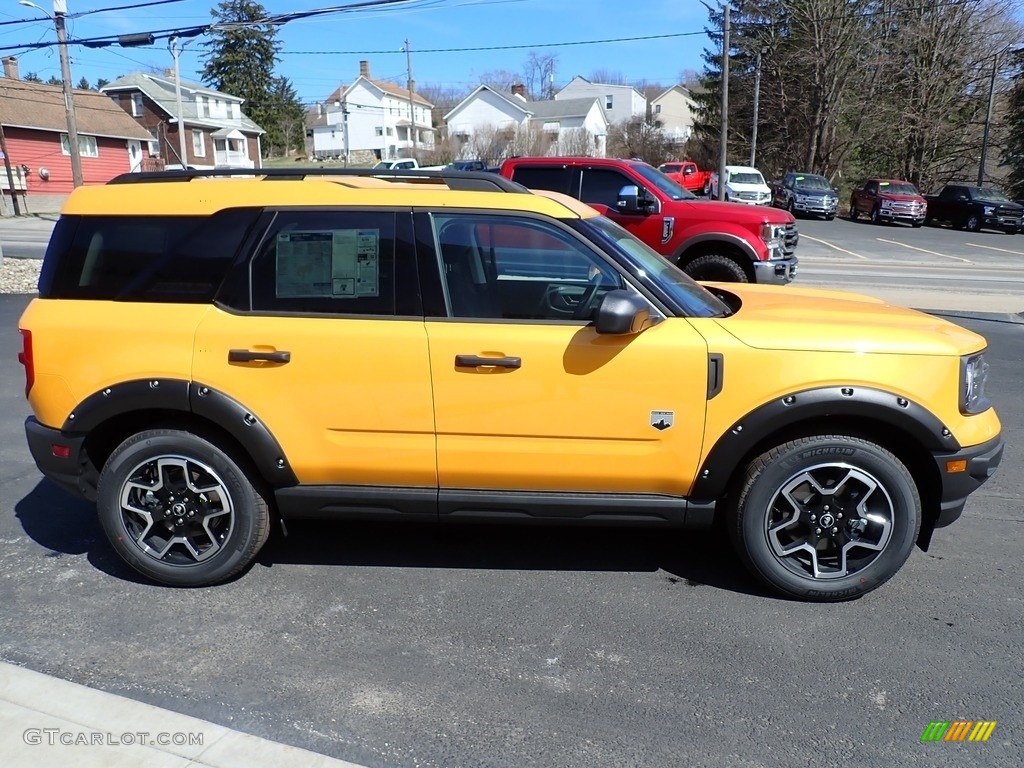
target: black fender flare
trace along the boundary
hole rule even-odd
[[[762,405],[738,421],[717,440],[699,471],[689,498],[708,500],[718,499],[726,490],[728,482],[744,457],[756,446],[772,434],[801,423],[831,417],[871,419],[888,425],[906,434],[928,451],[956,451],[961,447],[948,428],[929,410],[905,397],[881,390],[860,386],[833,386],[800,391],[773,400]]]
[[[86,434],[110,419],[141,411],[176,411],[197,416],[210,422],[229,434],[251,458],[260,474],[266,481],[277,487],[298,484],[297,479],[280,444],[262,420],[243,404],[226,394],[201,383],[175,379],[155,378],[121,382],[94,393],[83,400],[66,418],[61,430],[68,432]]]

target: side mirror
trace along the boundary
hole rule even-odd
[[[685,175],[691,175],[696,172],[695,171],[695,170],[692,166],[688,166],[684,168],[683,173]]]
[[[598,307],[595,317],[595,329],[598,334],[615,335],[633,335],[651,327],[650,306],[641,296],[623,289],[615,289],[606,294]]]
[[[616,205],[619,211],[623,213],[636,213],[641,212],[641,205],[640,188],[636,185],[627,185],[622,187],[619,191]]]

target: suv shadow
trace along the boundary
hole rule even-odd
[[[664,529],[568,527],[459,523],[393,523],[288,521],[286,537],[275,524],[269,541],[255,561],[265,568],[279,564],[509,570],[663,572],[667,581],[692,587],[707,586],[762,597],[774,597],[749,577],[721,532],[669,532]],[[108,544],[91,502],[75,498],[44,478],[14,508],[25,533],[49,552],[48,557],[85,554],[95,569],[120,580],[147,585],[152,583],[124,564]]]

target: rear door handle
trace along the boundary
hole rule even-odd
[[[244,349],[231,349],[228,353],[228,362],[241,363],[259,361],[271,362],[284,364],[290,362],[290,351],[255,351]]]
[[[481,357],[474,355],[456,355],[455,360],[456,367],[498,367],[516,369],[521,367],[521,357],[499,357],[495,358]]]

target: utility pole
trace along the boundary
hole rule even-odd
[[[756,54],[755,65],[755,74],[752,109],[753,113],[753,121],[751,139],[750,166],[755,167],[758,126],[759,96],[761,72],[761,63],[762,51],[760,48]]]
[[[2,124],[2,118],[0,118],[0,150],[3,154],[3,161],[12,201],[14,216],[20,216],[21,214],[17,194],[5,137]]]
[[[984,126],[977,185],[979,187],[983,187],[990,127],[993,109],[995,80],[996,76],[998,54],[994,54],[993,57],[990,79],[989,95],[986,120]]]
[[[730,0],[725,0],[724,5],[723,28],[723,39],[721,59],[722,77],[720,142],[718,170],[717,200],[725,200],[728,128],[728,96],[729,74]]]
[[[66,117],[73,186],[76,188],[83,185],[83,176],[80,150],[74,105],[65,20],[67,13],[67,0],[53,0],[53,10],[52,14],[29,0],[19,0],[19,4],[36,9],[48,17],[55,23],[62,77],[62,86]]]
[[[184,132],[183,107],[182,103],[179,58],[180,51],[184,47],[179,45],[179,37],[170,37],[169,44],[174,63],[174,74],[176,97],[177,125],[179,144],[179,158],[182,170],[187,170],[186,142]]]
[[[408,39],[405,39],[405,49],[407,60],[407,85],[409,96],[410,120],[410,135],[412,144],[413,156],[417,151],[416,126],[413,92],[415,82],[413,79],[411,63],[410,46]]]

